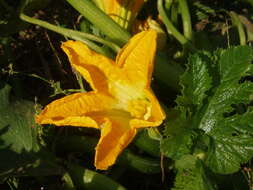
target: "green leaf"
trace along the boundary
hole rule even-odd
[[[219,61],[220,83],[218,87],[214,89],[212,97],[211,96],[199,123],[199,128],[203,129],[206,133],[212,137],[213,141],[210,145],[210,149],[207,158],[207,164],[214,172],[223,173],[232,173],[238,170],[240,166],[240,163],[244,163],[253,156],[253,145],[252,141],[253,135],[253,124],[252,109],[248,108],[249,110],[241,115],[237,113],[229,117],[225,117],[225,113],[232,113],[235,109],[230,105],[245,104],[249,104],[251,101],[251,97],[253,90],[253,83],[248,81],[240,83],[241,78],[252,73],[253,69],[251,62],[253,58],[253,53],[251,48],[247,46],[238,46],[230,49],[222,53]]]
[[[223,128],[214,130],[212,135],[213,139],[213,142],[211,142],[207,158],[206,163],[213,171],[220,173],[232,173],[237,171],[240,167],[240,163],[244,163],[248,161],[252,157],[253,153],[253,114],[252,110],[242,115],[235,115],[229,118],[224,120],[217,125],[219,126],[223,126]]]
[[[34,121],[34,106],[32,102],[21,100],[13,102],[9,101],[10,92],[11,88],[6,84],[0,91],[0,100],[1,104],[0,113],[1,116],[0,121],[0,129],[2,132],[1,139],[4,143],[1,143],[0,148],[12,147],[10,148],[18,153],[22,152],[23,150],[28,151],[38,151],[38,144],[36,138],[36,129]]]
[[[200,109],[200,108],[203,104],[203,101],[207,95],[206,94],[207,91],[211,88],[211,84],[212,80],[208,72],[208,65],[206,64],[207,60],[210,61],[208,57],[202,53],[198,53],[191,56],[188,61],[189,62],[186,71],[182,76],[181,80],[181,84],[183,88],[182,91],[182,96],[177,97],[177,102],[179,106],[189,107],[193,112]]]
[[[38,146],[36,138],[36,130],[35,125],[33,119],[34,114],[33,107],[33,103],[26,101],[22,101],[10,102],[9,97],[11,88],[9,85],[5,85],[0,91],[0,136],[0,152],[2,156],[0,158],[0,173],[7,173],[14,169],[30,163],[33,161],[33,156],[27,153],[31,152],[38,151]]]
[[[216,138],[214,141],[210,146],[210,151],[209,149],[207,160],[206,158],[206,163],[214,172],[227,174],[236,172],[240,167],[240,163],[242,163],[246,162],[252,157],[253,151],[253,145],[252,136],[245,135],[241,135],[237,137],[228,137],[220,135],[222,136]]]
[[[177,171],[176,178],[174,185],[174,189],[173,187],[172,190],[213,190],[217,189],[217,188],[210,179],[202,164],[202,162],[193,156],[191,155],[184,155],[180,160],[176,161],[176,167]]]
[[[21,174],[32,175],[34,176],[39,174],[41,176],[43,175],[58,174],[61,172],[59,167],[56,164],[54,155],[48,154],[50,153],[46,151],[41,149],[38,143],[37,138],[37,127],[34,121],[34,104],[31,102],[23,100],[10,101],[10,97],[11,87],[8,85],[4,85],[0,90],[0,156],[0,176],[4,176],[14,174],[12,173],[23,175]]]
[[[253,107],[252,109],[253,84],[250,78],[253,74],[253,51],[251,47],[247,46],[230,47],[228,50],[218,50],[212,55],[205,52],[195,54],[190,57],[186,72],[181,79],[182,90],[182,94],[177,100],[177,109],[181,111],[178,117],[174,118],[172,122],[166,126],[165,131],[166,138],[162,142],[162,150],[166,156],[176,159],[181,158],[183,155],[191,153],[204,160],[206,165],[214,172],[224,174],[234,173],[240,169],[240,164],[247,162],[253,155]],[[190,134],[195,132],[198,138],[190,138]],[[168,136],[172,136],[175,134],[173,138],[168,139]],[[182,149],[182,144],[188,147]],[[194,154],[199,151],[202,154]],[[188,130],[188,133],[183,132]]]
[[[253,58],[252,52],[252,48],[248,46],[239,46],[237,47],[231,48],[227,51],[223,51],[220,56],[219,67],[220,74],[221,78],[221,83],[229,82],[233,82],[235,83],[239,81],[241,77],[246,75],[246,73],[251,72],[251,75],[253,71],[253,67],[252,64],[250,64]]]
[[[0,109],[3,110],[7,108],[9,104],[9,96],[11,89],[12,88],[8,85],[4,85],[0,91]]]
[[[183,155],[192,153],[192,147],[194,144],[194,140],[196,137],[196,135],[193,131],[186,128],[180,127],[180,122],[184,119],[179,118],[177,121],[173,121],[176,123],[170,122],[166,123],[166,130],[163,134],[167,135],[166,138],[162,139],[161,144],[161,150],[165,156],[169,157],[175,160],[180,159]]]

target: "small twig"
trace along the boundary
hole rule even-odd
[[[228,49],[230,46],[230,38],[229,31],[228,27],[229,29],[228,25],[228,21],[226,18],[226,29],[227,27],[226,31],[227,41]]]
[[[52,49],[55,56],[56,57],[59,64],[62,65],[62,63],[59,57],[58,53],[53,45],[47,32],[48,31],[45,31],[45,35],[48,41],[51,48]]]
[[[52,76],[48,63],[42,55],[37,45],[36,46],[36,50],[39,55],[39,57],[43,66],[44,72],[45,75],[48,80],[51,80],[52,78]]]
[[[48,40],[51,50],[52,48],[53,53],[57,60],[57,64],[56,64],[58,68],[60,76],[63,78],[64,76],[62,71],[66,72],[62,69],[62,65],[63,65],[61,60],[58,54],[58,53],[53,45],[49,36],[47,32],[48,31],[43,32],[45,33],[46,39]]]
[[[165,180],[165,176],[164,163],[164,157],[163,153],[161,153],[160,162],[162,177],[162,182],[163,184]]]

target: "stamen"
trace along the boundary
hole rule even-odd
[[[136,117],[135,118],[147,120],[151,115],[151,105],[149,101],[145,99],[135,99],[137,100],[132,100],[129,102],[128,109],[132,117]]]

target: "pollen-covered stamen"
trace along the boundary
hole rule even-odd
[[[128,105],[128,109],[132,117],[134,117],[140,119],[148,120],[151,115],[151,103],[146,99],[134,99],[136,100],[131,100]]]

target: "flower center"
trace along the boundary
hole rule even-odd
[[[136,117],[135,118],[147,120],[151,115],[151,105],[149,101],[145,99],[134,99],[136,100],[131,100],[128,105],[128,109],[132,117]]]

